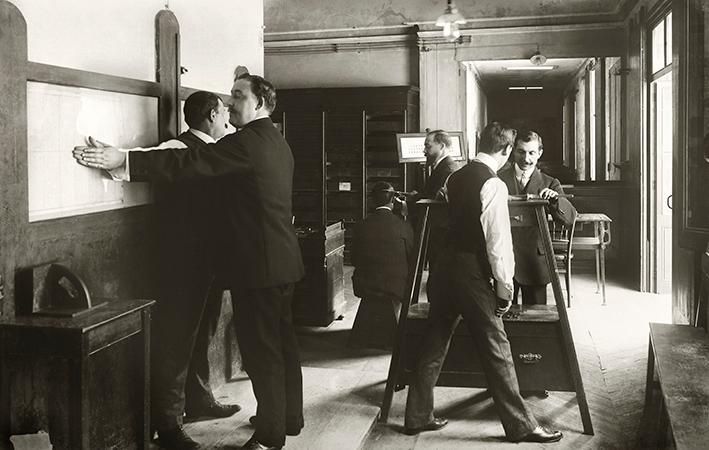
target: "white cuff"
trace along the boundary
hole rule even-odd
[[[513,297],[513,284],[506,284],[495,279],[495,288],[497,297],[506,300],[511,301]]]

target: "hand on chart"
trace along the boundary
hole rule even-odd
[[[126,157],[126,153],[120,151],[116,148],[95,139],[89,135],[88,142],[89,146],[76,146],[73,151],[73,156],[79,164],[88,167],[109,170],[117,168],[123,165]]]
[[[509,311],[510,308],[512,303],[511,300],[506,300],[498,297],[497,300],[497,306],[495,311],[495,315],[498,317],[502,317],[505,313]]]
[[[548,188],[544,188],[539,194],[542,199],[549,200],[554,200],[558,199],[559,196],[558,192]]]

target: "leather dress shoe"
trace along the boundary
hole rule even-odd
[[[556,442],[562,439],[563,435],[560,431],[550,431],[538,425],[533,431],[519,439],[516,439],[515,442],[526,442],[545,443],[549,443]]]
[[[242,409],[238,404],[223,404],[216,401],[201,407],[193,408],[186,408],[185,411],[187,417],[191,419],[202,417],[210,417],[223,418],[231,416]]]
[[[279,450],[283,447],[273,447],[262,444],[252,436],[241,448],[244,450]]]
[[[291,436],[297,436],[301,433],[302,426],[295,428],[290,428],[286,425],[286,435]],[[250,416],[249,419],[250,424],[255,427],[256,425],[256,416]]]
[[[202,446],[198,443],[190,438],[185,432],[181,425],[177,427],[165,430],[158,430],[157,442],[163,449],[170,450],[195,450],[202,449]]]
[[[431,431],[440,430],[448,424],[448,420],[444,418],[434,418],[432,421],[422,427],[414,428],[405,427],[405,434],[410,435],[415,435],[421,432],[426,431]]]

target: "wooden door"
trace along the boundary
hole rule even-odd
[[[651,83],[651,136],[652,154],[655,161],[655,166],[653,187],[654,192],[655,230],[654,236],[655,272],[655,292],[663,294],[670,293],[672,284],[672,179],[673,143],[672,73],[668,72]]]

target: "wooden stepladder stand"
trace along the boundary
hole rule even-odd
[[[593,435],[593,427],[576,354],[561,286],[557,272],[545,209],[548,202],[537,197],[510,197],[509,205],[511,227],[536,227],[541,234],[554,295],[555,305],[514,305],[503,318],[505,327],[511,347],[521,391],[562,391],[575,392],[585,434]],[[428,314],[428,303],[418,303],[431,226],[431,214],[445,213],[445,202],[422,200],[417,203],[423,207],[422,223],[416,256],[410,275],[409,302],[403,302],[380,415],[380,422],[387,422],[394,391],[402,389],[408,384],[418,355],[414,352],[407,352],[407,345],[415,349],[422,336]],[[440,386],[487,387],[486,380],[469,334],[462,322],[455,332],[438,381]]]

